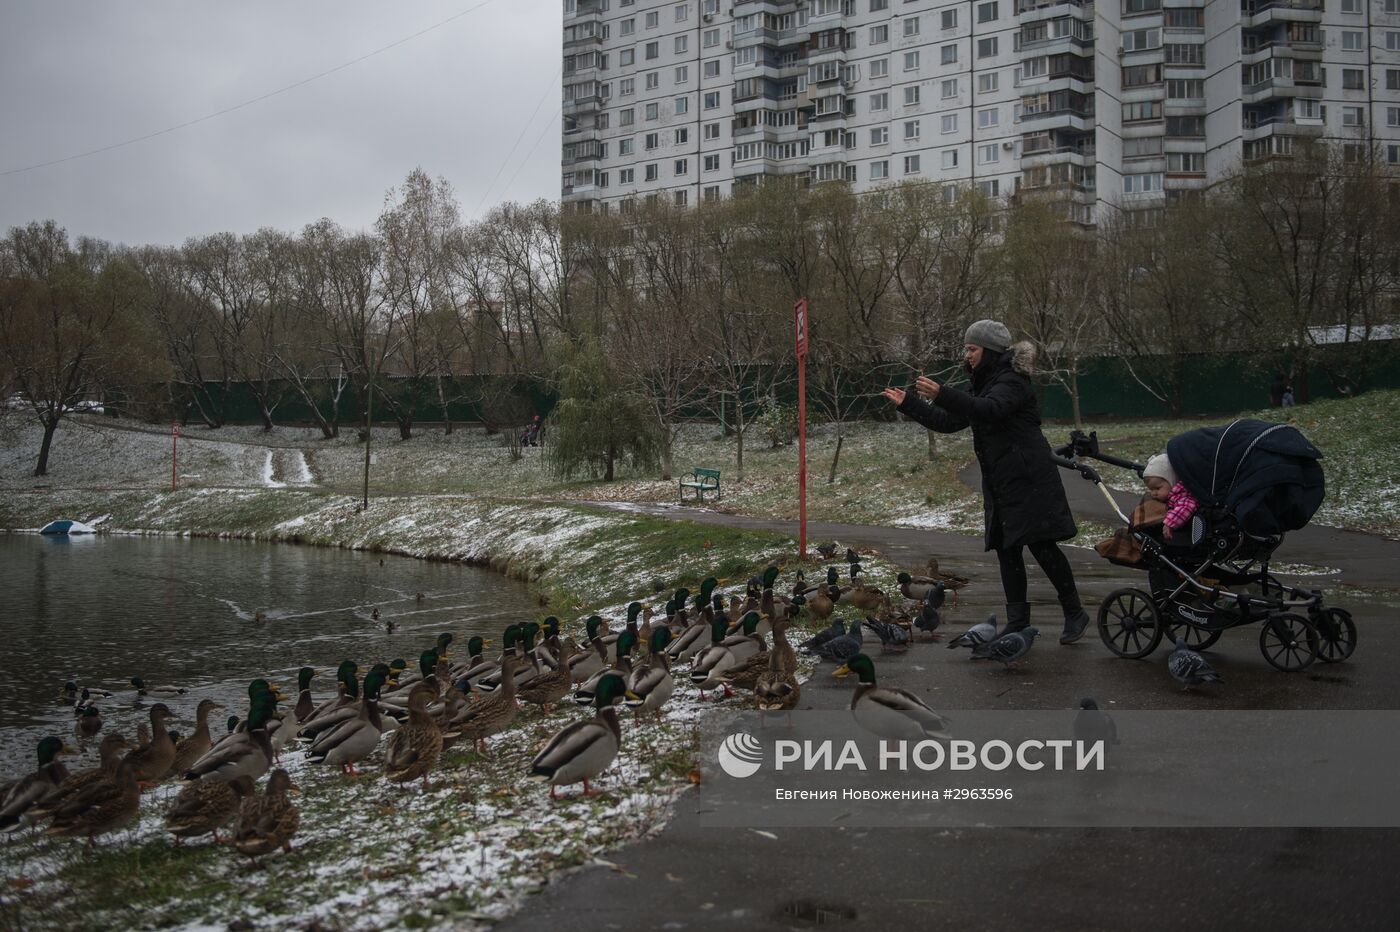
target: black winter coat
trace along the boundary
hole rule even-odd
[[[1019,344],[1006,353],[987,354],[974,376],[972,392],[943,385],[932,406],[910,390],[898,410],[931,430],[941,433],[955,433],[971,426],[974,448],[982,474],[986,550],[1012,548],[1044,541],[1063,541],[1077,534],[1056,464],[1052,463],[1050,447],[1041,430],[1038,403],[1028,374],[1034,353],[1029,344]]]

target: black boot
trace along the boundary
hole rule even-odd
[[[1030,604],[1026,602],[1006,603],[1006,612],[1007,622],[1005,628],[998,634],[1004,634],[1025,629],[1029,626],[1030,618]]]
[[[1064,617],[1064,628],[1059,640],[1061,644],[1069,644],[1073,643],[1082,637],[1089,623],[1089,616],[1084,610],[1076,591],[1061,600]]]

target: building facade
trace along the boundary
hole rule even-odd
[[[975,185],[988,196],[1003,198],[1044,190],[1063,196],[1075,221],[1092,224],[1104,211],[1161,205],[1179,191],[1205,187],[1244,161],[1287,155],[1298,137],[1324,137],[1400,164],[1400,0],[564,0],[562,201],[615,212],[651,198],[683,205],[726,196],[765,177],[794,175],[817,181],[844,179],[860,190],[906,180]]]

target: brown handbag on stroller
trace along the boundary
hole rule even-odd
[[[1132,512],[1130,527],[1117,529],[1112,536],[1096,544],[1095,549],[1100,556],[1117,565],[1128,567],[1140,567],[1142,554],[1141,547],[1132,532],[1161,526],[1167,510],[1167,505],[1145,495]]]

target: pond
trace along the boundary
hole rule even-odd
[[[453,632],[455,649],[464,650],[466,638],[477,633],[496,641],[507,624],[539,617],[525,586],[481,568],[343,550],[251,542],[110,536],[59,538],[0,533],[0,590],[6,594],[0,629],[4,644],[5,698],[0,704],[0,775],[26,772],[34,767],[34,746],[44,734],[57,734],[77,748],[71,704],[58,700],[65,681],[106,688],[116,694],[101,703],[104,722],[134,738],[135,723],[145,719],[148,703],[139,702],[128,680],[138,675],[149,685],[177,685],[190,691],[167,702],[178,718],[169,727],[183,734],[194,728],[194,707],[208,696],[227,706],[210,727],[217,738],[228,714],[245,715],[247,682],[263,675],[295,697],[297,668],[309,664],[322,673],[312,684],[318,700],[334,694],[334,667],[345,658],[364,666],[402,656],[414,665],[440,632]],[[95,741],[82,755],[95,760]]]

